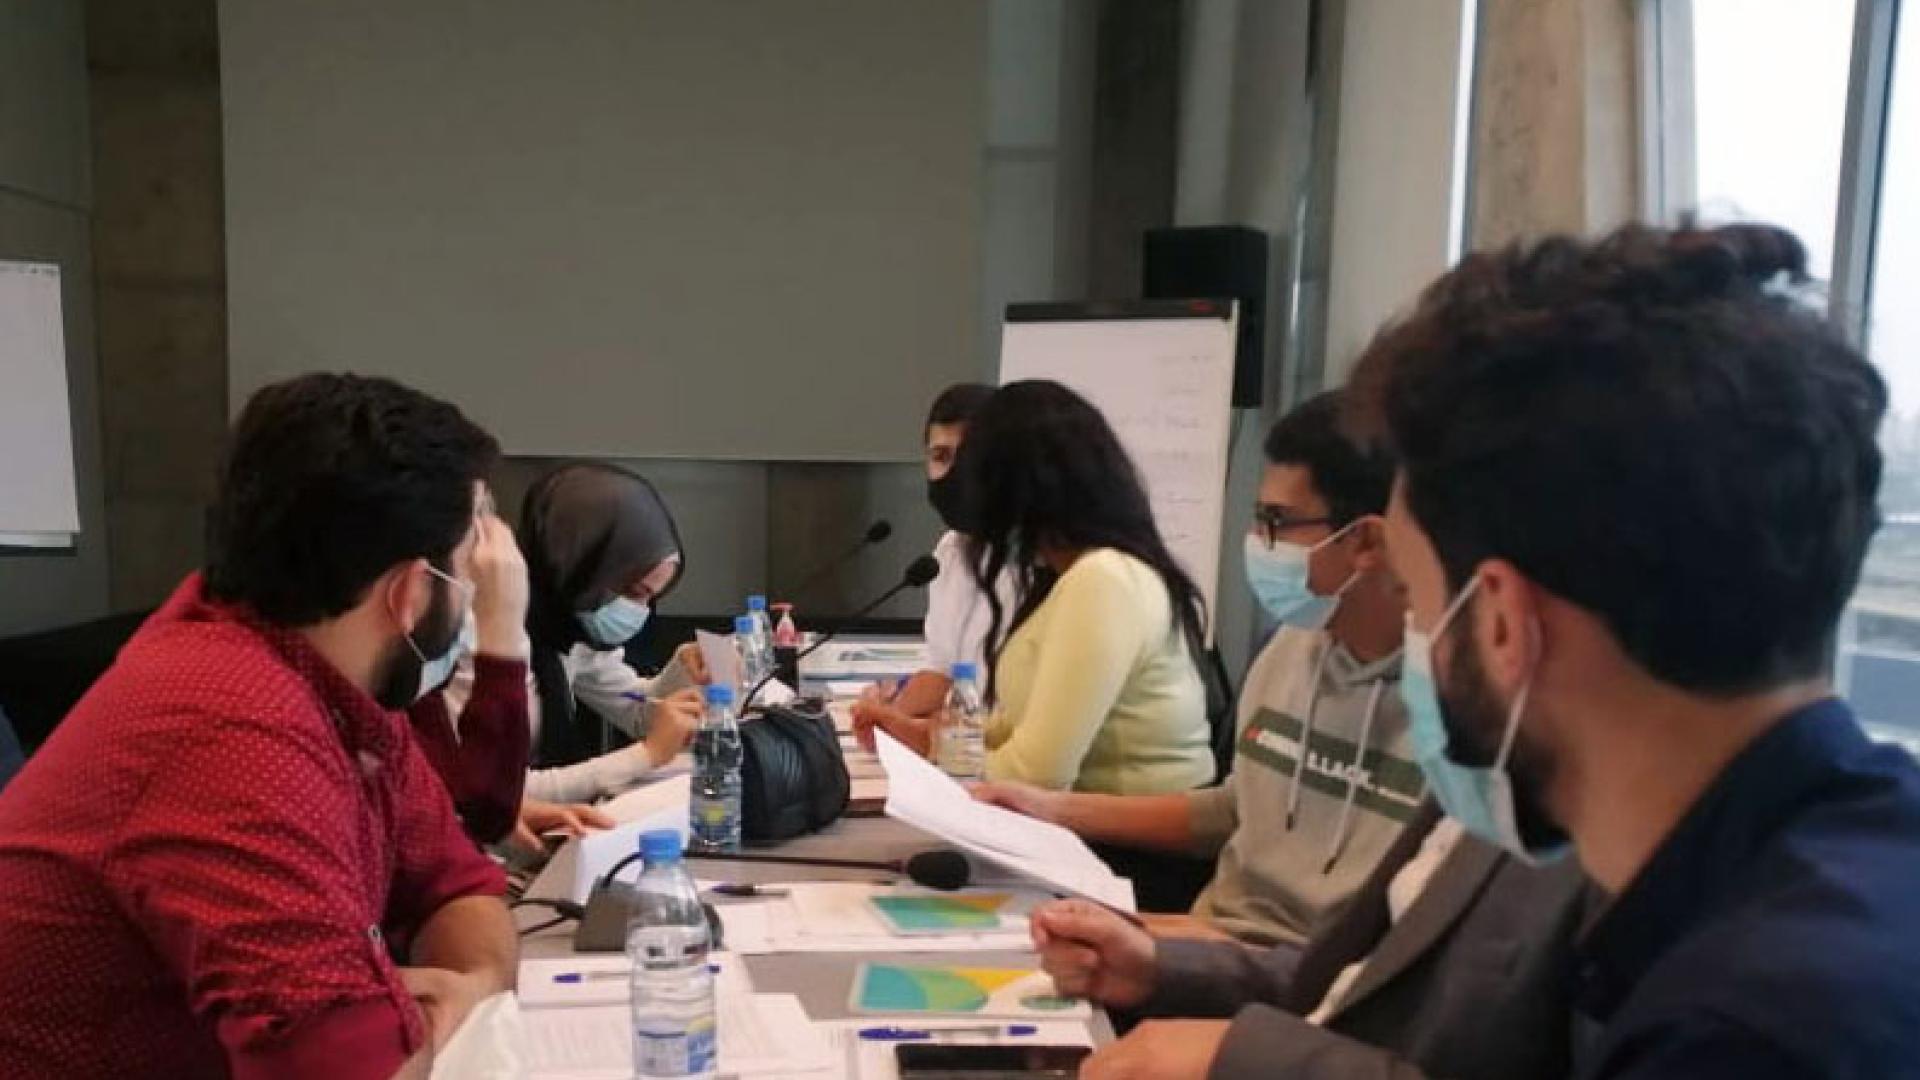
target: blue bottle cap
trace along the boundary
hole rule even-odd
[[[965,680],[970,681],[976,680],[978,676],[977,665],[969,660],[952,663],[950,670],[950,676],[955,681]]]
[[[734,629],[736,634],[750,634],[754,632],[755,626],[752,616],[748,615],[737,616],[734,622]]]
[[[767,599],[765,595],[755,594],[747,597],[747,605],[749,612],[764,612],[767,608]]]
[[[708,705],[730,705],[734,703],[735,697],[734,689],[731,685],[712,684],[705,687],[705,700]]]
[[[671,829],[660,829],[643,832],[640,837],[640,848],[643,860],[649,866],[661,863],[670,863],[679,861],[682,855],[682,841],[678,831]]]

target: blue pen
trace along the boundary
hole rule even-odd
[[[857,1033],[859,1038],[870,1041],[925,1041],[934,1039],[940,1036],[958,1034],[973,1034],[1010,1037],[1029,1036],[1037,1034],[1037,1026],[1024,1024],[1007,1025],[974,1025],[928,1029],[916,1029],[892,1027],[876,1027],[860,1029]]]
[[[603,970],[590,972],[568,972],[555,974],[552,979],[556,984],[577,985],[585,982],[612,979],[627,979],[630,972],[623,970]],[[716,964],[708,964],[709,973],[717,975],[721,973],[721,967]]]

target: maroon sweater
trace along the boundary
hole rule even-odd
[[[442,691],[435,691],[415,703],[407,712],[418,744],[445,785],[466,832],[480,843],[494,843],[508,836],[518,819],[530,753],[530,724],[525,661],[477,655],[472,658],[474,683],[456,730]]]

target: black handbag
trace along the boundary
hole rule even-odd
[[[742,746],[742,843],[749,847],[768,847],[823,828],[843,815],[850,801],[851,781],[831,717],[826,712],[783,706],[766,709],[759,718],[740,723]]]

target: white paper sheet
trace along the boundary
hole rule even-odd
[[[740,657],[731,637],[700,630],[696,630],[696,640],[706,664],[713,684],[740,687]]]
[[[683,847],[689,840],[690,777],[684,774],[631,790],[601,808],[621,824],[612,829],[589,833],[571,842],[576,851],[570,897],[577,902],[586,902],[594,882],[623,858],[637,850],[641,833],[657,829],[674,829],[680,833]],[[635,862],[624,874],[622,881],[638,874],[639,864]]]
[[[721,1074],[789,1076],[832,1073],[837,1061],[826,1036],[813,1025],[795,995],[716,994],[720,1048],[718,1070]],[[529,1075],[544,1080],[627,1080],[632,1075],[629,1009],[623,1005],[538,1010],[525,1013],[526,1055]]]
[[[885,733],[876,731],[877,752],[890,780],[886,814],[937,836],[977,858],[984,859],[1056,890],[1080,895],[1130,912],[1134,909],[1132,884],[1114,874],[1076,835],[1066,829],[975,800],[959,783]]]
[[[504,992],[490,996],[474,1007],[446,1045],[435,1054],[431,1074],[432,1080],[522,1080],[528,1074],[525,1058],[526,1033],[523,1015],[513,994]]]

